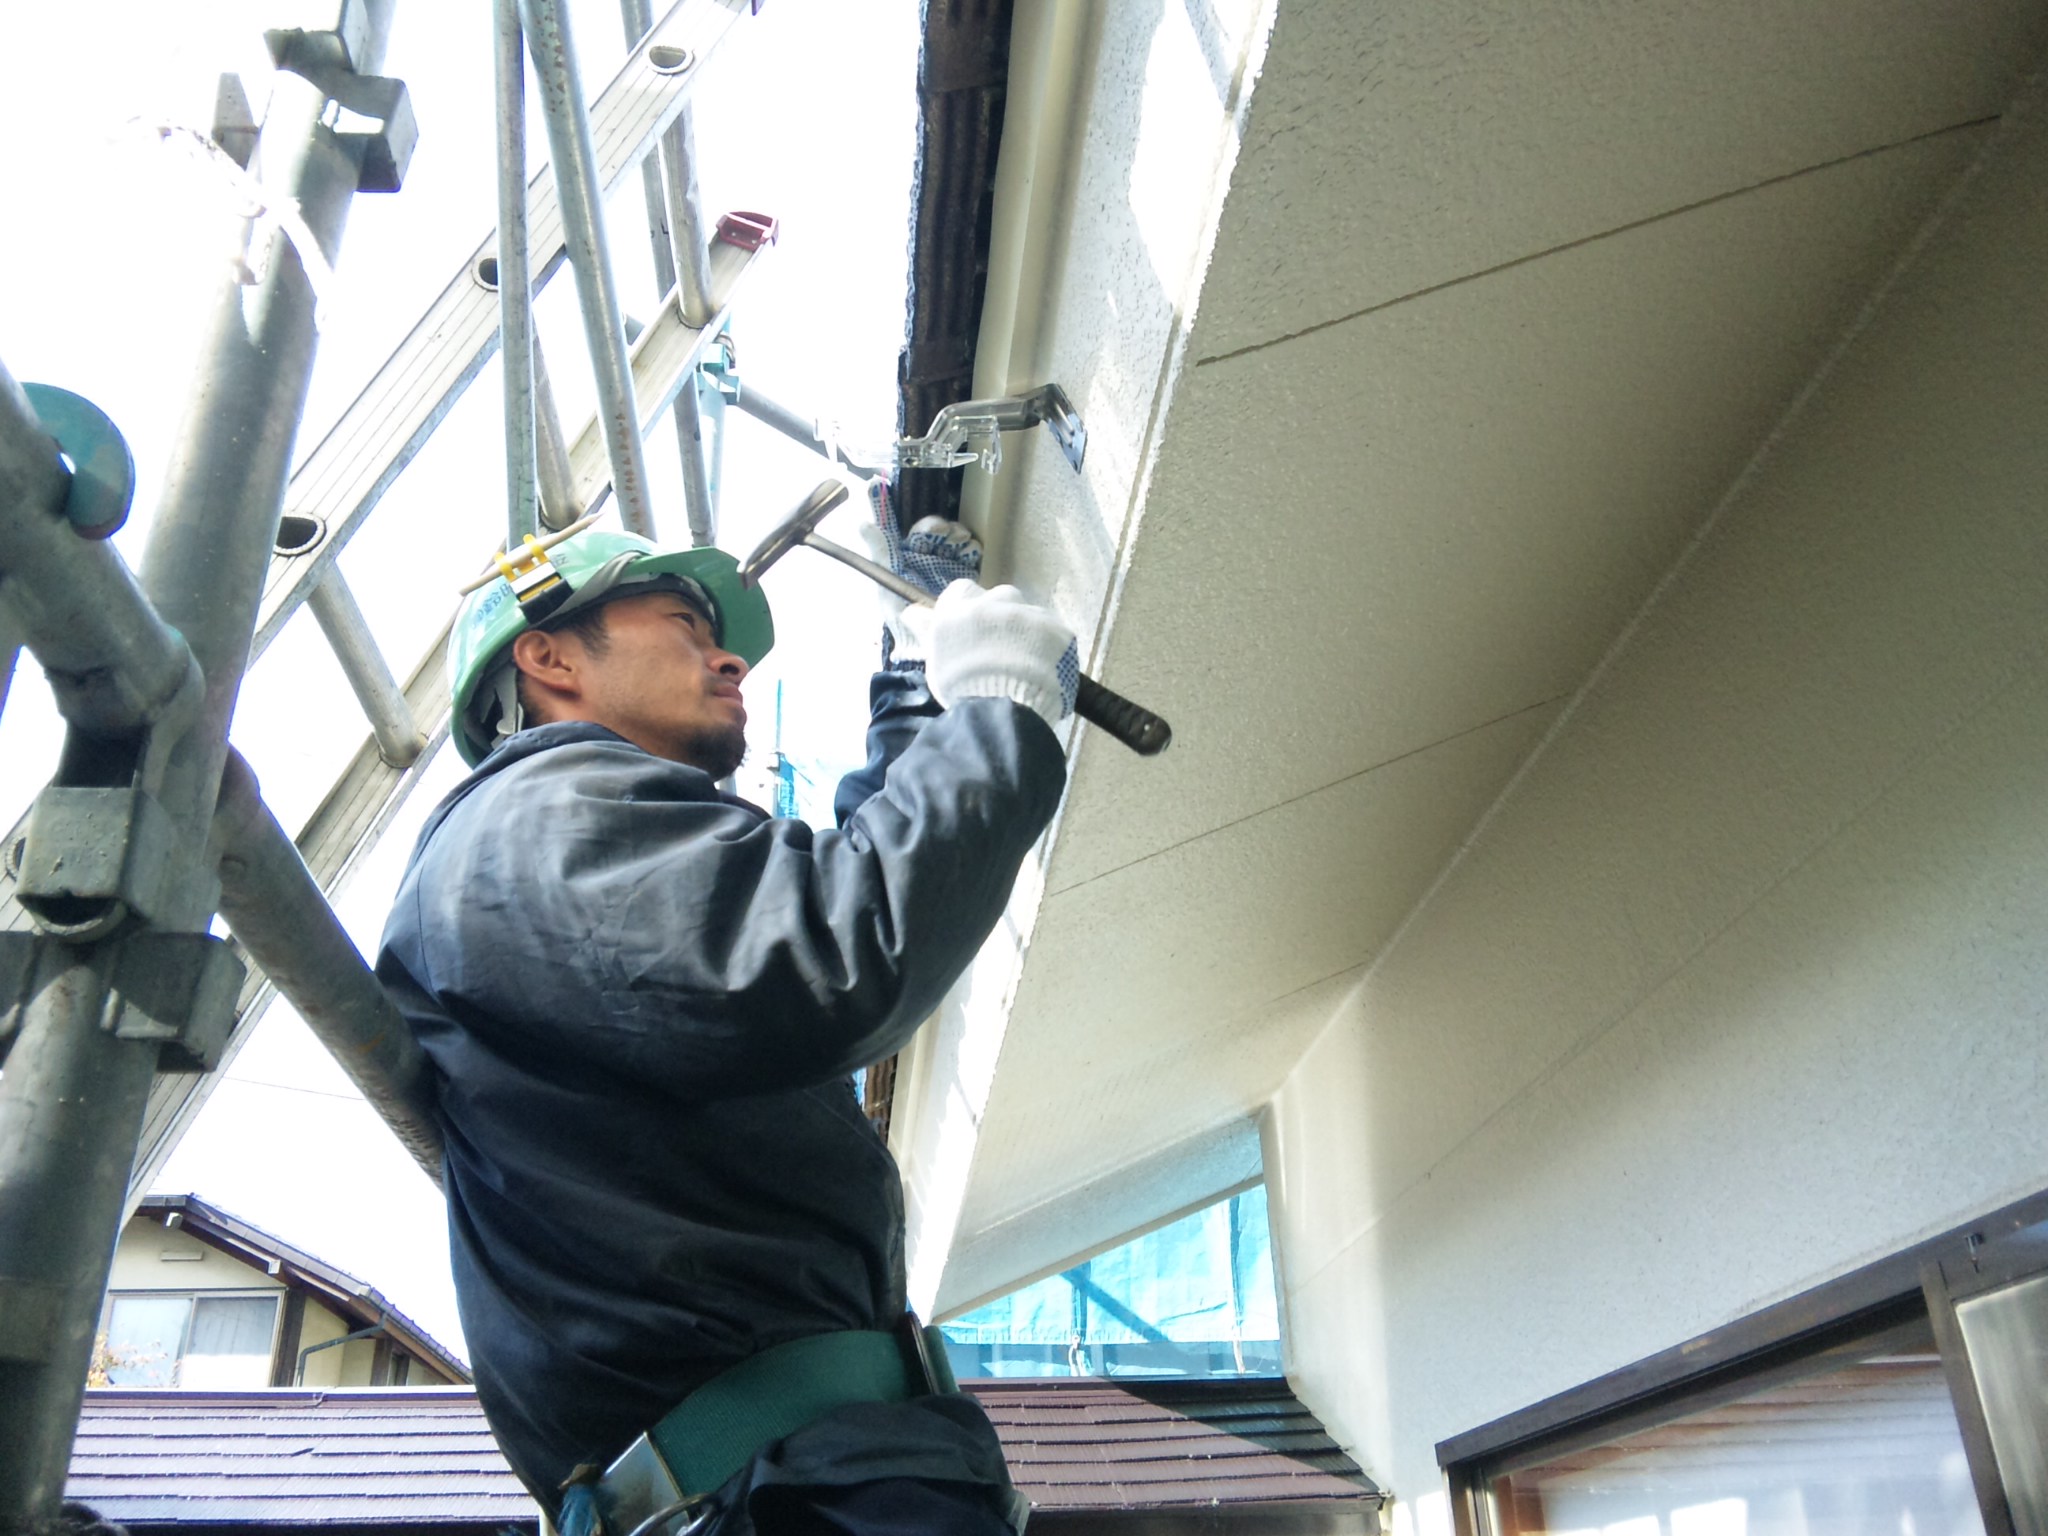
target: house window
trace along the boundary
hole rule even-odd
[[[1502,1467],[1489,1479],[1491,1522],[1499,1536],[1844,1536],[1865,1531],[1933,1536],[1977,1536],[1981,1531],[1965,1450],[1930,1325],[1924,1319],[1842,1353],[1829,1352],[1727,1401],[1707,1403],[1668,1422],[1577,1447],[1546,1451],[1528,1465]]]
[[[102,1362],[109,1385],[228,1389],[263,1387],[270,1383],[278,1309],[277,1293],[250,1295],[206,1293],[179,1295],[150,1293],[115,1295],[109,1299]]]
[[[950,1364],[957,1377],[1084,1376],[1176,1378],[1280,1374],[1280,1346],[1264,1187],[1255,1186],[941,1325]]]
[[[1490,1425],[1440,1444],[1461,1536],[2048,1536],[2048,1196],[2041,1196]]]

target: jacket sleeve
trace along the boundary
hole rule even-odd
[[[1055,736],[1034,713],[1003,700],[973,700],[923,726],[888,766],[881,786],[837,830],[821,832],[717,800],[705,775],[610,739],[564,744],[514,766],[461,805],[424,848],[411,885],[429,990],[487,1046],[602,1091],[645,1089],[680,1098],[787,1090],[831,1079],[899,1048],[962,972],[1002,913],[1021,862],[1057,806],[1066,766]]]
[[[834,804],[837,823],[843,827],[860,806],[883,787],[888,768],[930,720],[938,717],[943,710],[930,693],[921,670],[876,672],[870,682],[871,721],[867,735],[868,759],[865,765],[845,775],[837,787]]]

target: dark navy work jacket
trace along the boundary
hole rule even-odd
[[[822,1330],[888,1328],[905,1307],[901,1189],[895,1163],[860,1111],[848,1074],[899,1049],[964,969],[1003,911],[1021,861],[1057,808],[1066,766],[1055,735],[1036,714],[1007,700],[969,700],[942,715],[914,675],[875,678],[868,765],[840,785],[838,830],[816,831],[720,794],[704,772],[655,757],[599,726],[565,722],[522,732],[501,746],[434,811],[419,839],[385,932],[377,971],[436,1068],[455,1281],[481,1402],[514,1469],[546,1505],[577,1463],[606,1461],[705,1379],[756,1350]],[[1001,1479],[1001,1455],[985,1422],[963,1399],[853,1413],[838,1441],[789,1442],[782,1461],[826,1483],[889,1475]]]

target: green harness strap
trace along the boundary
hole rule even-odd
[[[717,1489],[761,1447],[786,1436],[834,1409],[862,1402],[897,1403],[928,1392],[923,1380],[914,1379],[905,1359],[903,1341],[893,1332],[846,1330],[796,1339],[749,1357],[698,1388],[647,1432],[684,1495],[697,1495]],[[926,1330],[938,1370],[945,1371],[935,1328]],[[947,1379],[941,1388],[957,1391]]]

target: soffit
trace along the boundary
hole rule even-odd
[[[1195,354],[1203,358],[1267,342],[1451,280],[1822,164],[2002,113],[2039,55],[2048,23],[2039,0],[1838,0],[1794,7],[1749,0],[1705,6],[1665,0],[1619,7],[1592,0],[1533,6],[1510,0],[1282,0],[1203,300]]]
[[[1175,722],[1174,749],[1144,762],[1090,734],[1084,739],[974,1158],[956,1245],[977,1245],[977,1274],[1044,1269],[1058,1222],[1017,1219],[1086,1195],[1095,1212],[1123,1169],[1261,1104],[1715,507],[1987,137],[2043,35],[2043,7],[1836,4],[1821,19],[1766,8],[1394,6],[1282,3],[1217,239],[1186,368],[1170,401],[1100,673]],[[1125,1231],[1162,1216],[1134,1192]],[[1000,1258],[987,1240],[1005,1224],[1024,1236]]]

